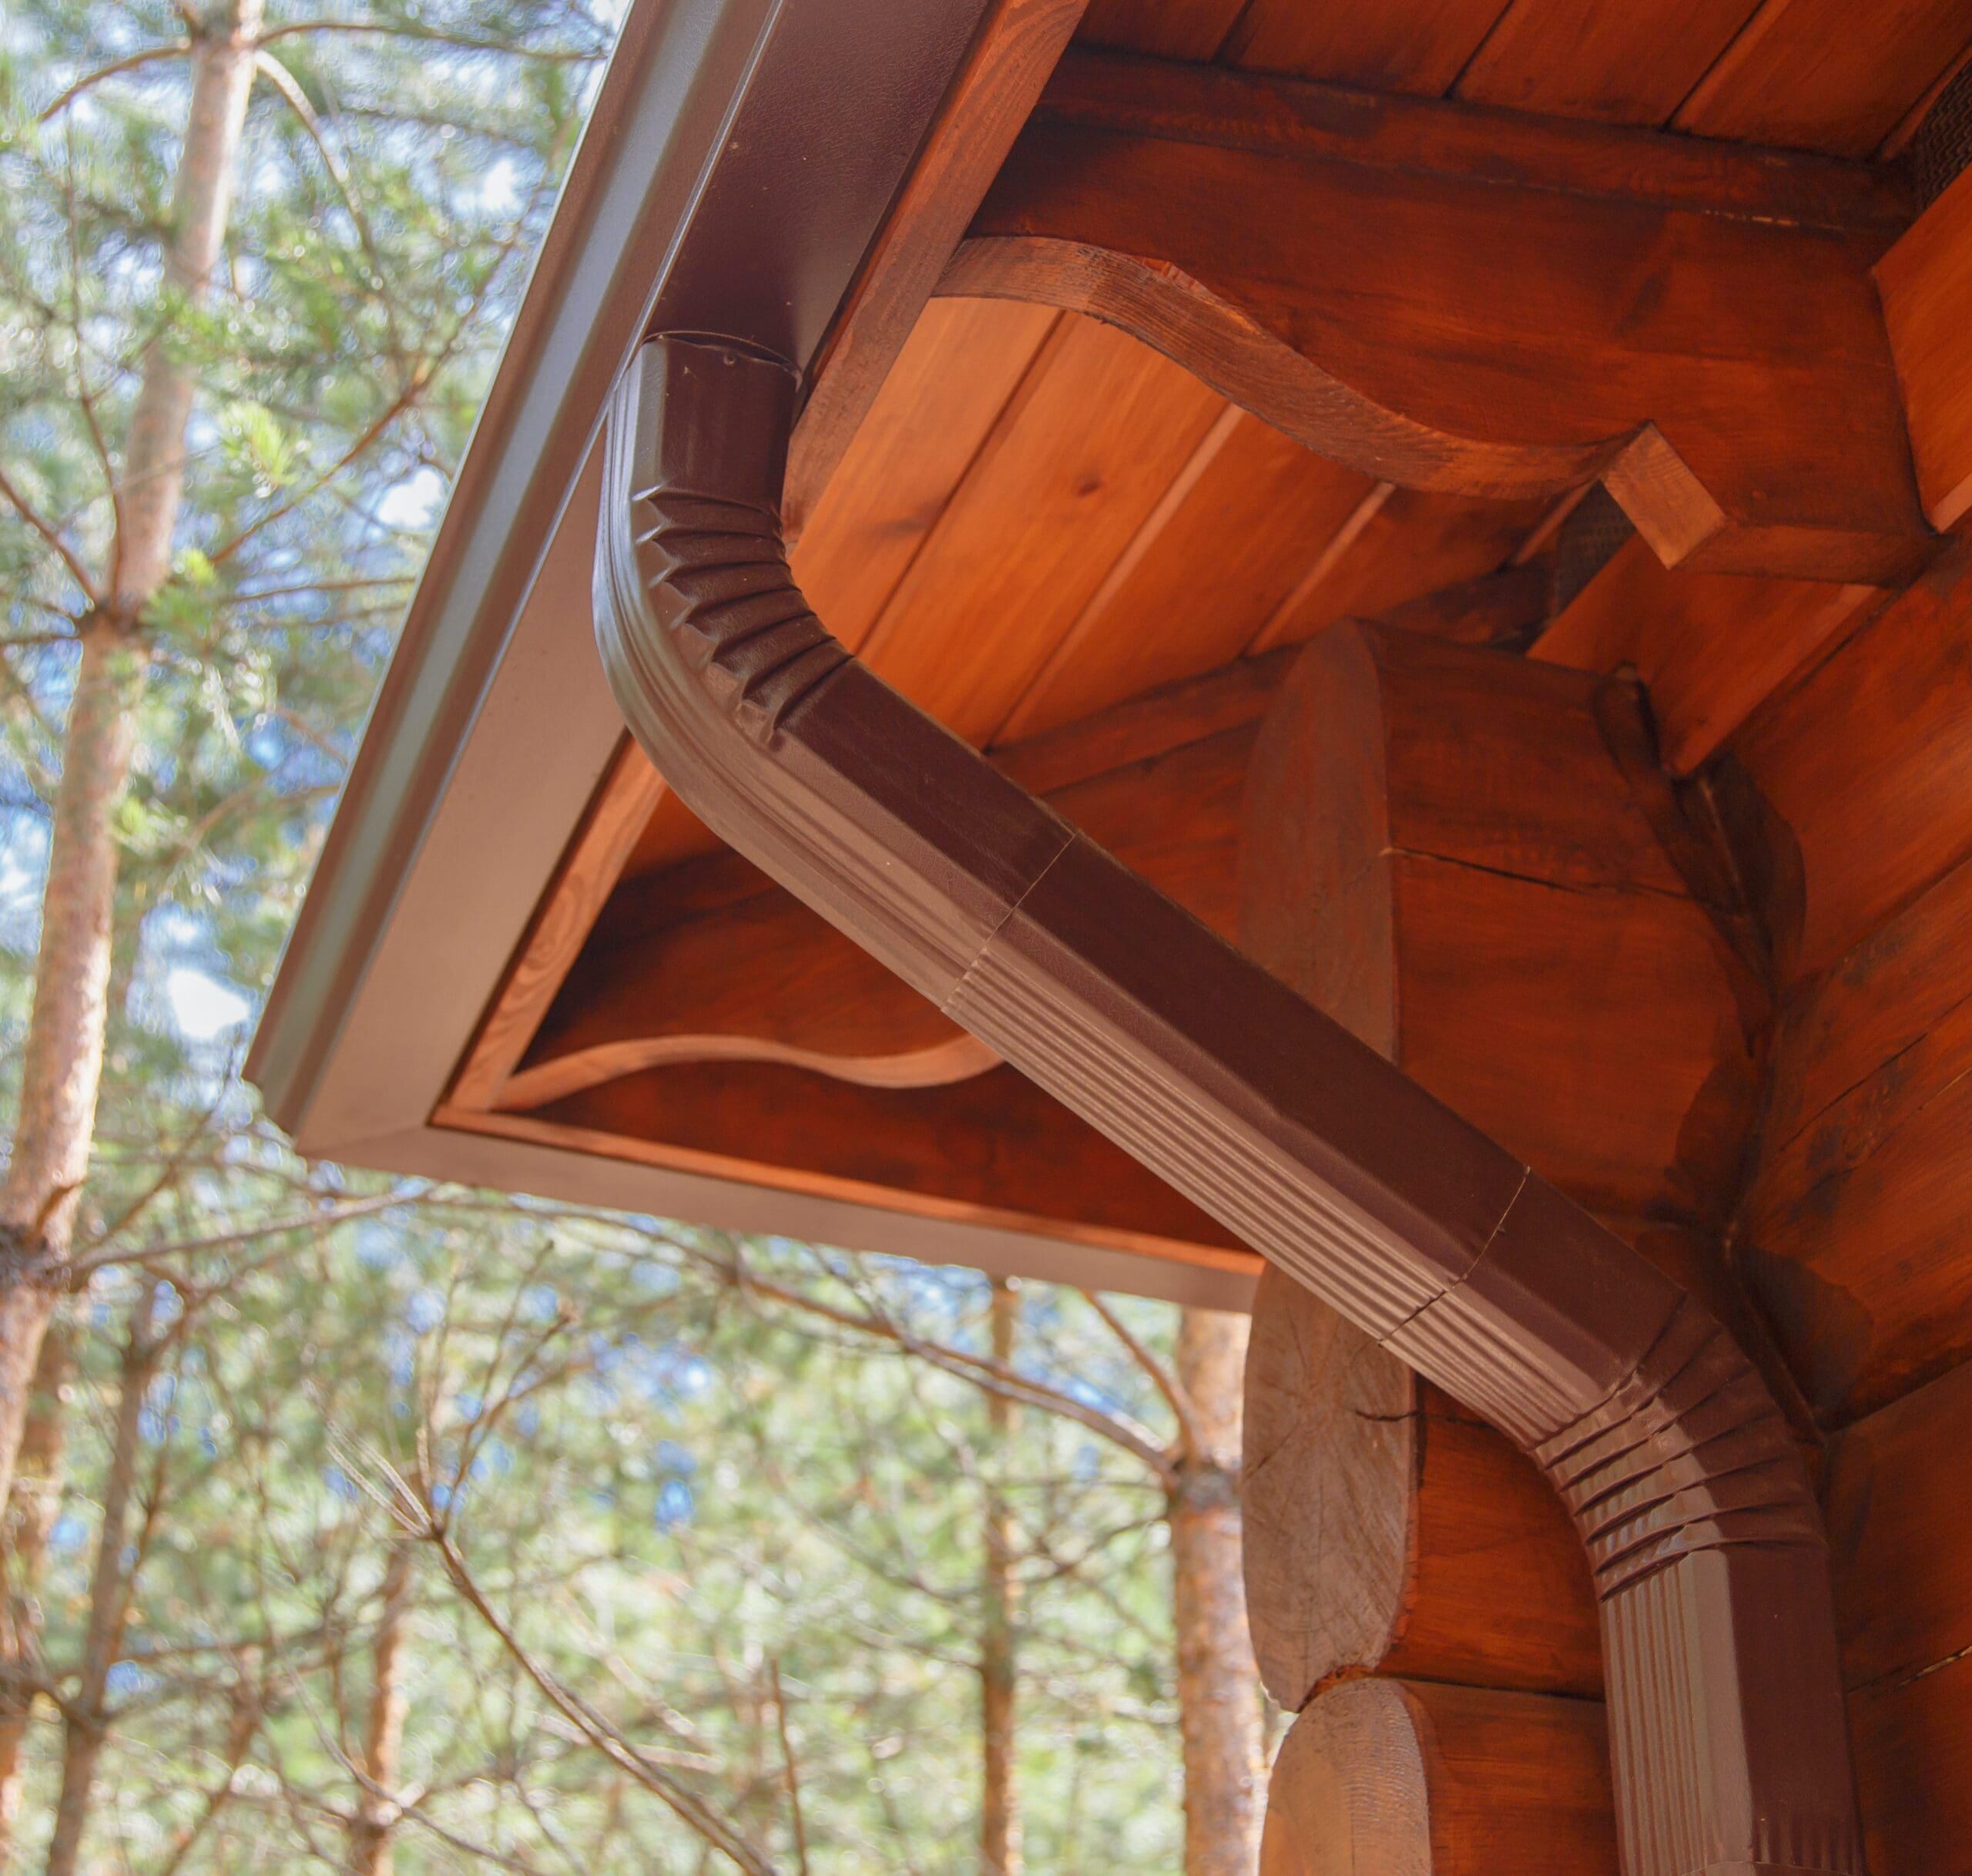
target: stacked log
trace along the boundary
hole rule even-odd
[[[1241,942],[1256,959],[1742,1321],[1715,1247],[1735,1200],[1759,1078],[1751,1035],[1766,1015],[1761,965],[1655,762],[1635,692],[1611,680],[1350,621],[1313,640],[1275,700],[1249,766],[1242,861]],[[1256,1652],[1271,1696],[1299,1716],[1278,1757],[1270,1788],[1266,1876],[1354,1871],[1608,1876],[1615,1868],[1595,1609],[1581,1545],[1543,1478],[1508,1442],[1276,1272],[1259,1289],[1249,1362],[1244,1494],[1249,1609]]]
[[[1770,1090],[1739,1232],[1746,1278],[1829,1440],[1824,1489],[1870,1866],[1877,1871],[1964,1870],[1972,1835],[1972,1263],[1964,1251],[1972,1193],[1972,553],[1962,544],[1751,719],[1732,744],[1722,799],[1747,825],[1766,861],[1759,880],[1774,937],[1780,991]]]

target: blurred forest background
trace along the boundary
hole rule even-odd
[[[582,0],[6,2],[0,32],[0,1102],[8,1157],[0,1200],[0,1864],[50,1871],[670,1872],[1249,1871],[1264,1724],[1237,1604],[1236,1395],[1243,1324],[946,1270],[355,1176],[297,1160],[259,1114],[239,1062],[614,32],[614,15]]]

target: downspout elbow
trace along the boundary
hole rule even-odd
[[[1024,1072],[1437,1384],[1502,1428],[1541,1464],[1578,1522],[1601,1596],[1622,1856],[1628,1876],[1857,1876],[1862,1867],[1824,1542],[1807,1472],[1762,1378],[1705,1311],[1646,1261],[1348,1034],[1212,935],[866,671],[814,618],[789,572],[776,510],[797,383],[784,363],[729,341],[671,336],[644,346],[612,404],[595,599],[599,644],[625,718],[669,783],[710,827]]]

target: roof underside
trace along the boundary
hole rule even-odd
[[[436,785],[420,834],[380,863],[388,884],[360,932],[317,911],[295,946],[254,1065],[305,1147],[349,1159],[1205,1300],[1239,1300],[1257,1261],[1183,1200],[901,990],[712,837],[623,741],[589,644],[586,596],[596,496],[583,464],[600,396],[563,367],[549,474],[574,492],[456,726],[424,752]],[[933,299],[800,538],[794,567],[816,611],[881,675],[1229,937],[1236,933],[1240,807],[1246,753],[1293,647],[1343,617],[1394,617],[1410,627],[1597,668],[1648,661],[1607,627],[1611,582],[1634,596],[1662,576],[1632,544],[1574,607],[1550,619],[1554,538],[1574,498],[1508,502],[1400,489],[1310,453],[1135,338],[1080,315],[1008,300]],[[1176,60],[1863,158],[1893,154],[1972,35],[1957,0],[1905,0],[1865,39],[1840,1],[1397,0],[1315,8],[1302,0],[1093,0],[1078,36],[1086,44]],[[1838,623],[1817,613],[1755,680],[1716,661],[1731,607],[1649,674],[1674,766],[1694,767]],[[433,663],[431,619],[473,578],[462,509],[451,518],[403,656]],[[407,774],[405,714],[387,699],[360,760],[350,824]],[[360,830],[340,833],[314,898],[340,891]],[[524,331],[501,381],[534,368]],[[486,503],[472,462],[456,503]],[[307,982],[334,985],[303,1024]]]

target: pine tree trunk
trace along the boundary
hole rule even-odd
[[[72,1369],[72,1341],[59,1321],[42,1341],[21,1446],[13,1498],[8,1509],[0,1596],[0,1865],[10,1855],[21,1800],[21,1752],[34,1703],[25,1676],[39,1623],[35,1595],[46,1545],[60,1502],[66,1419],[63,1393]]]
[[[397,1541],[391,1545],[381,1587],[383,1608],[374,1646],[371,1690],[366,1719],[361,1761],[364,1780],[350,1831],[348,1867],[351,1876],[392,1876],[394,1824],[399,1814],[396,1799],[406,1703],[401,1686],[401,1653],[410,1605],[411,1546],[407,1541]]]
[[[1253,1876],[1256,1868],[1264,1792],[1263,1707],[1244,1601],[1238,1477],[1244,1361],[1249,1323],[1245,1316],[1190,1309],[1183,1313],[1177,1346],[1177,1381],[1192,1411],[1194,1446],[1182,1453],[1170,1515],[1186,1815],[1185,1876]]]
[[[129,1607],[133,1565],[126,1559],[130,1511],[139,1455],[141,1419],[156,1365],[156,1347],[153,1334],[158,1286],[146,1282],[134,1307],[124,1353],[78,1683],[65,1711],[61,1785],[46,1861],[46,1876],[74,1876],[93,1795],[96,1770],[107,1733],[109,1676],[119,1654]]]
[[[1016,1647],[1015,1626],[1018,1587],[1014,1572],[1015,1539],[1011,1511],[996,1482],[989,1485],[986,1507],[981,1655],[983,1761],[980,1849],[981,1876],[1018,1876],[1022,1866],[1021,1831],[1015,1767]],[[1011,1362],[1019,1307],[1017,1287],[1010,1280],[994,1279],[991,1290],[991,1351],[997,1361]],[[1004,1398],[988,1394],[988,1413],[994,1437],[988,1465],[988,1479],[995,1481],[1004,1465],[1016,1411]]]
[[[196,385],[193,373],[159,337],[147,351],[132,412],[116,508],[116,561],[102,583],[106,596],[85,623],[54,810],[34,997],[22,1065],[18,1113],[6,1180],[0,1187],[0,1505],[10,1498],[41,1343],[65,1280],[79,1193],[88,1168],[104,1049],[118,859],[115,818],[129,775],[146,662],[143,616],[166,578],[183,487],[185,430]],[[242,0],[197,45],[185,138],[174,182],[166,284],[190,304],[204,300],[221,250],[260,23],[261,0]]]

